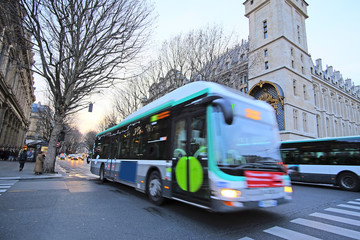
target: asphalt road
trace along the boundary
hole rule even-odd
[[[211,213],[201,209],[178,202],[172,201],[161,207],[155,206],[149,202],[144,194],[136,191],[132,188],[116,183],[100,184],[97,177],[91,174],[87,164],[81,161],[75,162],[61,161],[57,170],[63,174],[65,178],[55,179],[17,180],[0,180],[0,186],[2,190],[0,197],[0,239],[55,239],[183,239],[240,239],[244,240],[255,239],[360,239],[360,192],[345,192],[335,187],[329,186],[294,185],[294,200],[290,203],[273,208],[246,210],[240,212],[223,214]]]

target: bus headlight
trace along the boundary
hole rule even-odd
[[[222,189],[221,192],[221,196],[229,198],[233,198],[240,197],[241,195],[241,191],[230,189]]]
[[[284,188],[284,192],[290,193],[294,192],[292,190],[292,187],[290,186],[285,186]]]

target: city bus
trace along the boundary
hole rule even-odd
[[[348,137],[324,138],[303,140],[285,141],[281,143],[281,153],[284,165],[287,166],[289,175],[292,181],[313,183],[332,184],[340,186],[342,189],[350,191],[360,191],[360,136],[350,136]]]
[[[233,211],[248,207],[271,207],[290,201],[292,194],[291,181],[281,161],[279,132],[273,108],[265,102],[257,100],[236,90],[211,82],[198,81],[188,84],[173,91],[145,106],[129,116],[116,126],[97,134],[90,168],[92,173],[98,175],[101,181],[110,180],[131,186],[147,195],[150,201],[159,206],[166,200],[173,199],[215,212],[224,212]]]

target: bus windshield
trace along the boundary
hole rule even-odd
[[[279,149],[280,143],[276,132],[276,128],[272,125],[261,121],[257,121],[237,115],[234,115],[233,123],[230,125],[225,124],[221,113],[215,112],[214,121],[215,137],[215,158],[219,167],[237,167],[241,166],[245,167],[257,165],[275,165],[279,162],[281,162],[281,158]]]

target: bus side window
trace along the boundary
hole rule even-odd
[[[160,157],[159,150],[160,152],[158,144],[154,143],[149,143],[147,146],[147,151],[149,160],[150,159],[159,159]]]
[[[112,138],[111,149],[111,153],[110,158],[113,159],[117,157],[117,149],[119,144],[119,140],[118,138],[114,138],[113,140]]]
[[[313,164],[313,161],[311,152],[304,152],[303,155],[302,164]]]
[[[110,157],[110,138],[108,137],[103,137],[102,139],[101,137],[100,143],[101,141],[101,145],[100,158],[101,158],[105,159]]]
[[[324,152],[318,152],[317,155],[317,163],[321,165],[326,165],[328,164],[328,160],[326,156],[326,153]]]
[[[354,150],[349,160],[349,164],[354,165],[360,165],[360,151],[355,149]]]
[[[203,116],[199,116],[192,119],[191,128],[191,155],[195,157],[201,156],[206,157],[207,155],[207,145],[206,124],[205,116],[201,115]]]
[[[296,150],[293,152],[293,156],[294,162],[298,163],[302,163],[303,162],[302,158],[303,160],[303,156],[302,152],[298,151],[300,150]]]
[[[329,152],[328,159],[329,166],[330,165],[336,165],[337,163],[336,153],[334,150],[333,152]]]
[[[119,140],[117,142],[118,146],[117,144],[117,149],[115,158],[119,159],[121,155],[121,149],[122,143],[121,138],[119,135],[117,138]]]
[[[186,155],[186,123],[185,119],[184,119],[177,121],[175,125],[174,142],[174,150],[173,157],[176,157],[180,159],[182,157]]]
[[[125,158],[129,158],[130,148],[130,144],[131,134],[130,130],[123,132],[121,136],[121,143],[122,141],[120,153],[120,158],[124,159]]]
[[[344,165],[360,165],[360,152],[358,147],[356,146],[350,146],[350,145],[345,148],[343,154],[344,152]]]
[[[293,152],[289,151],[282,151],[281,153],[283,161],[286,164],[292,164],[296,162],[294,158],[294,156]]]
[[[147,158],[152,159],[157,159],[162,160],[167,159],[168,153],[168,133],[168,129],[170,125],[169,122],[169,118],[164,118],[166,119],[161,119],[154,122],[149,123],[145,126],[147,133],[146,150]]]
[[[143,151],[145,136],[145,128],[142,126],[135,126],[134,129],[131,140],[130,155],[131,158],[135,158],[136,159],[141,158],[143,157],[144,149]]]

